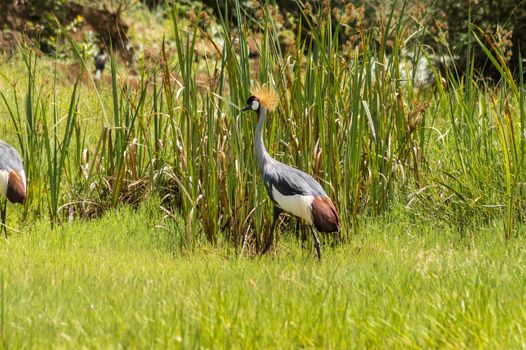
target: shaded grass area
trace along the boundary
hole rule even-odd
[[[1,311],[1,339],[4,347],[91,347],[102,348],[127,347],[288,348],[307,347],[340,348],[363,347],[412,348],[431,347],[464,348],[482,347],[515,348],[521,346],[526,318],[525,288],[526,282],[524,241],[521,237],[506,244],[494,227],[477,232],[476,238],[462,237],[432,225],[413,226],[395,217],[366,222],[352,234],[351,244],[333,249],[324,246],[324,261],[317,263],[311,246],[303,249],[285,234],[275,256],[260,258],[239,256],[229,252],[228,243],[212,248],[203,243],[191,253],[174,250],[174,229],[169,233],[157,227],[155,210],[145,205],[136,212],[125,210],[106,214],[100,221],[67,223],[51,231],[47,222],[36,223],[29,231],[0,241]]]

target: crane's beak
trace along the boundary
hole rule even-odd
[[[244,107],[240,110],[242,111],[246,111],[251,110],[251,106],[249,105],[248,105]]]

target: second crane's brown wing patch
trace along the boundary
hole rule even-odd
[[[332,202],[328,197],[323,196],[315,196],[311,205],[312,211],[312,216],[313,222],[317,229],[322,232],[339,232],[340,228],[340,219],[337,211]]]
[[[6,193],[8,200],[14,203],[24,203],[26,196],[26,191],[23,179],[19,173],[15,171],[11,171],[9,174],[7,188],[7,193]]]

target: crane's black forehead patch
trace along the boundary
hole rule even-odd
[[[250,105],[252,105],[253,100],[254,101],[258,101],[259,103],[259,99],[255,96],[250,96],[247,100],[247,104]]]

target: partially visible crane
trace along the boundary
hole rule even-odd
[[[318,258],[321,260],[320,243],[313,225],[320,231],[329,233],[340,231],[340,217],[334,205],[320,184],[311,176],[297,169],[273,159],[268,153],[263,142],[263,131],[267,110],[272,111],[276,106],[278,101],[276,93],[268,88],[264,87],[256,90],[247,100],[247,105],[241,110],[257,112],[259,119],[255,134],[255,150],[260,172],[267,192],[274,204],[273,220],[270,233],[265,242],[262,254],[266,253],[272,244],[275,227],[280,215],[284,210],[302,219],[310,226]]]
[[[101,46],[99,53],[96,55],[94,63],[95,63],[95,77],[96,79],[100,79],[103,71],[104,70],[107,59],[108,58],[103,48]]]
[[[10,145],[0,140],[0,210],[1,222],[4,232],[7,238],[6,214],[7,210],[7,202],[8,200],[13,203],[24,203],[26,196],[26,178],[22,160],[18,152]]]

